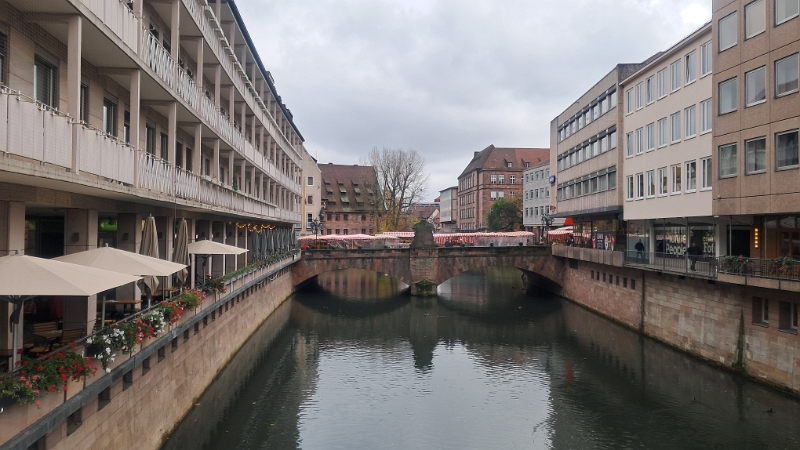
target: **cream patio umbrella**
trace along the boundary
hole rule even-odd
[[[12,369],[18,360],[17,350],[18,346],[17,330],[19,325],[23,303],[33,297],[43,295],[83,296],[87,297],[103,291],[139,280],[139,276],[132,275],[57,261],[16,254],[0,258],[0,300],[14,304],[14,310],[11,316],[13,360]]]
[[[158,243],[158,236],[154,217],[151,215],[146,219],[142,233],[142,240],[140,250],[140,254],[155,258],[159,258]],[[145,276],[139,283],[141,289],[146,292],[149,308],[151,305],[152,296],[158,287],[159,283],[158,279],[154,276]]]
[[[188,245],[187,249],[189,254],[210,256],[213,255],[238,255],[247,252],[247,249],[237,247],[209,240],[203,240],[199,241],[196,241]]]
[[[59,261],[118,272],[131,275],[148,276],[168,276],[180,271],[185,271],[186,265],[172,262],[106,246],[55,258]],[[103,299],[102,310],[102,316],[105,320],[105,299]]]
[[[188,248],[189,242],[188,231],[188,227],[185,219],[181,219],[179,226],[175,247],[174,262],[184,266],[181,270],[176,273],[176,276],[180,283],[180,287],[183,288],[186,283],[188,272],[185,266],[190,265],[190,260]]]

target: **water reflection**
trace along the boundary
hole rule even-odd
[[[442,285],[438,299],[419,299],[396,294],[402,287],[387,277],[365,272],[336,272],[320,279],[326,291],[304,292],[285,304],[264,334],[238,355],[175,432],[166,448],[360,449],[409,448],[660,449],[798,449],[800,409],[796,400],[688,357],[613,324],[573,304],[547,294],[526,295],[520,272],[515,270],[489,269],[461,275]]]

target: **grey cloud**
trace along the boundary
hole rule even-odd
[[[237,0],[237,4],[266,67],[273,72],[279,93],[292,111],[312,155],[318,155],[320,162],[357,163],[372,147],[414,148],[426,157],[431,174],[428,196],[434,198],[438,190],[452,185],[473,154],[487,145],[549,147],[549,122],[619,62],[637,62],[673,44],[696,26],[681,23],[681,10],[693,3],[711,3],[688,0],[585,0],[554,1],[532,0],[467,1],[379,0],[300,0],[288,2],[261,0]]]

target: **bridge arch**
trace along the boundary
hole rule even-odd
[[[314,250],[310,251],[304,251],[299,262],[292,267],[294,286],[299,285],[322,273],[338,270],[349,269],[362,269],[386,274],[410,286],[413,282],[409,268],[407,251],[395,250]]]

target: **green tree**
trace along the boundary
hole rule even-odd
[[[522,228],[523,221],[521,207],[521,197],[514,197],[510,199],[502,198],[494,202],[487,216],[488,231],[516,231]]]

